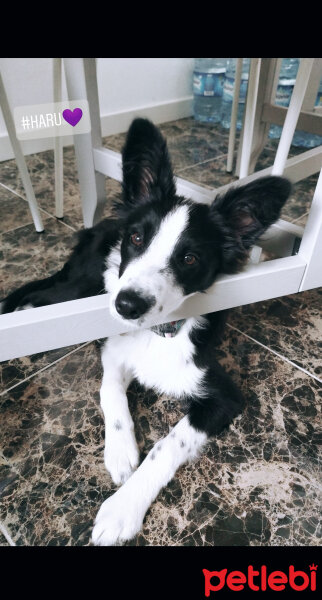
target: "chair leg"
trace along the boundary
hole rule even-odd
[[[23,184],[25,190],[26,196],[34,223],[37,232],[43,232],[44,228],[30,178],[29,174],[19,140],[17,139],[14,122],[3,82],[0,72],[0,105],[2,109],[4,119],[8,132],[9,138],[11,143],[18,168]]]
[[[239,178],[243,178],[247,176],[249,172],[249,167],[252,145],[257,98],[258,94],[259,76],[261,64],[261,58],[252,58],[251,61],[247,97],[246,109],[242,145],[242,153],[240,167]]]
[[[102,134],[100,116],[100,112],[98,92],[96,58],[84,58],[84,69],[86,88],[86,92],[89,105],[91,124],[92,149],[95,148],[102,147]],[[93,220],[94,224],[98,223],[102,217],[103,210],[106,205],[106,187],[105,189],[106,180],[105,175],[95,170],[95,177],[97,192],[97,204]]]
[[[321,266],[322,244],[322,170],[321,170],[315,191],[309,215],[298,254],[304,259],[307,265],[299,290],[302,291],[315,288],[321,285]]]
[[[64,215],[63,198],[63,146],[61,137],[57,136],[54,139],[54,153],[55,175],[55,213],[56,217],[61,219]],[[53,92],[54,102],[61,102],[62,98],[62,58],[53,58]]]
[[[97,126],[96,122],[99,118],[99,110],[91,110],[91,97],[90,84],[89,80],[85,78],[84,59],[80,58],[64,58],[64,62],[68,95],[70,100],[88,99],[90,108],[90,112],[92,132],[87,134],[74,135],[74,141],[82,206],[84,226],[87,228],[98,222],[105,199],[105,176],[95,171],[93,155],[93,131]],[[86,61],[92,61],[96,59],[86,59]],[[91,73],[93,73],[93,64]]]
[[[257,97],[252,96],[255,107],[255,112],[250,152],[247,169],[247,175],[253,173],[259,157],[266,145],[270,126],[270,124],[261,120],[262,110],[264,103],[273,103],[275,98],[281,59],[269,58],[262,58],[259,70],[259,75],[257,91]],[[240,177],[241,162],[244,157],[244,130],[246,127],[247,119],[245,114],[245,120],[243,129],[241,133],[236,164],[235,174]],[[246,111],[248,103],[248,98],[247,96]],[[253,76],[257,75],[256,71]]]
[[[301,110],[308,83],[314,62],[314,58],[305,58],[301,60],[294,88],[284,124],[275,159],[272,171],[272,175],[282,175],[284,171],[285,165],[288,155],[293,137]]]
[[[238,111],[240,90],[242,70],[243,58],[237,58],[237,59],[234,88],[234,93],[232,106],[231,121],[230,127],[228,147],[227,166],[226,168],[227,172],[232,172],[233,168],[233,163],[235,144],[236,134],[236,130]]]

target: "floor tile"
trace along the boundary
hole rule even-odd
[[[322,301],[322,287],[296,294],[235,308],[230,311],[229,323],[308,371],[322,380],[322,315],[321,311]]]
[[[310,209],[314,193],[318,178],[318,173],[306,179],[293,184],[290,196],[282,212],[282,217],[290,221],[297,221],[305,215]]]
[[[53,151],[46,151],[38,154],[27,156],[26,161],[36,198],[39,208],[44,210],[51,215],[55,217],[55,188]],[[66,147],[64,151],[63,176],[64,212],[63,222],[76,230],[84,228],[79,186],[76,165],[75,152],[73,147]],[[0,182],[14,192],[25,198],[25,193],[19,173],[14,160],[0,164]],[[106,204],[101,218],[111,215],[111,204],[115,198],[121,195],[121,184],[113,179],[106,177]],[[1,203],[2,198],[7,199],[13,195],[5,188],[0,188],[0,201],[4,217],[8,221],[11,213],[9,204]],[[18,227],[26,222],[26,218],[15,212],[15,219]],[[22,202],[19,206],[22,215],[28,214],[28,206]],[[42,218],[47,217],[42,212]]]
[[[0,234],[17,228],[23,226],[32,222],[32,217],[29,208],[28,203],[4,187],[0,185]]]
[[[53,274],[63,266],[77,240],[76,233],[65,227],[57,220],[49,217],[44,219],[45,232],[40,233],[36,232],[33,223],[19,228],[19,230],[12,230],[2,234],[0,259],[1,266],[0,297],[3,297],[18,287],[29,281],[43,278]]]
[[[205,453],[194,463],[183,466],[175,478],[160,494],[148,512],[141,533],[127,545],[318,545],[320,541],[318,418],[322,389],[315,381],[233,331],[227,331],[219,356],[221,362],[241,386],[247,399],[246,409],[230,428],[207,446]],[[10,530],[16,545],[89,545],[93,520],[101,502],[116,490],[103,465],[104,425],[99,403],[101,368],[98,345],[90,344],[2,397],[2,412],[7,426],[1,433],[3,453],[1,519]],[[179,403],[142,390],[137,384],[132,384],[128,396],[142,459],[154,443],[168,432],[183,413]]]
[[[45,231],[39,234],[35,230],[33,223],[3,233],[1,237],[0,264],[0,298],[3,298],[20,286],[30,281],[44,278],[58,271],[63,265],[76,241],[76,234],[71,230],[65,227],[55,219],[46,217],[44,221]],[[0,392],[2,392],[74,349],[76,345],[68,347],[0,363]],[[23,207],[24,200],[17,197],[13,201],[20,211]],[[3,222],[10,223],[5,218]]]
[[[41,194],[47,194],[48,200],[53,201],[52,205],[54,206],[54,150],[49,150],[36,154],[32,154],[25,157],[26,164],[30,177],[36,198]],[[0,164],[0,182],[25,198],[25,193],[23,185],[16,162],[13,158]]]
[[[233,546],[254,545],[319,545],[321,541],[321,520],[319,510],[320,482],[319,460],[320,412],[322,386],[235,332],[227,332],[221,352],[221,361],[241,385],[247,400],[245,411],[226,432],[210,443],[206,452],[195,464],[182,467],[173,481],[163,491],[148,513],[142,533],[136,540],[136,544]]]
[[[104,136],[102,139],[102,146],[110,149],[116,152],[120,152],[121,153],[125,143],[126,137],[126,133],[119,133],[121,134],[117,134],[108,136]]]
[[[223,155],[218,158],[196,165],[178,171],[179,177],[201,186],[211,189],[215,189],[227,184],[237,181],[237,177],[226,171],[227,159],[227,155]]]
[[[220,137],[216,137],[212,140],[206,139],[202,137],[199,138],[194,135],[180,135],[182,136],[168,140],[168,147],[173,167],[174,173],[182,175],[182,170],[198,164],[227,154],[227,149],[226,140]]]
[[[77,230],[83,229],[84,227],[82,210],[79,195],[75,193],[74,195],[69,197],[65,204],[63,222]],[[110,217],[113,211],[113,202],[119,200],[121,196],[121,183],[108,177],[105,178],[106,201],[103,207],[103,210],[101,215],[101,219],[108,217]]]
[[[168,123],[161,124],[160,127],[162,134],[169,140],[173,140],[180,137],[182,134],[190,136],[196,140],[205,140],[211,145],[221,144],[225,143],[225,152],[227,153],[228,149],[229,131],[222,127],[220,123],[215,124],[211,123],[198,122],[192,117],[187,117],[189,118],[182,119]],[[240,135],[240,132],[236,131],[236,150]]]
[[[29,378],[38,372],[47,367],[62,357],[78,348],[78,345],[73,345],[45,352],[34,354],[33,355],[1,362],[0,365],[0,396],[4,393],[24,380]]]

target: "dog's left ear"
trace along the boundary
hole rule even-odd
[[[248,256],[248,251],[255,242],[265,231],[271,225],[278,219],[282,208],[290,194],[291,184],[286,178],[275,176],[268,176],[256,180],[248,184],[230,188],[226,194],[216,197],[210,208],[212,219],[218,223],[223,235],[222,243],[223,255],[223,271],[227,273],[237,272],[242,267]]]
[[[123,212],[124,212],[148,201],[151,197],[165,200],[171,197],[175,194],[175,185],[166,142],[159,130],[151,121],[141,118],[137,118],[132,123],[129,129],[122,154],[123,164]]]

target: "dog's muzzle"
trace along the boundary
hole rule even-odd
[[[137,319],[147,313],[152,307],[156,303],[156,299],[153,297],[142,297],[136,292],[132,290],[124,290],[119,292],[116,298],[115,303],[115,307],[117,312],[125,319]]]

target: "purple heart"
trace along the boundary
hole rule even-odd
[[[72,111],[69,109],[65,109],[62,114],[65,121],[74,127],[79,122],[82,117],[83,113],[81,109],[80,108],[76,108]]]

